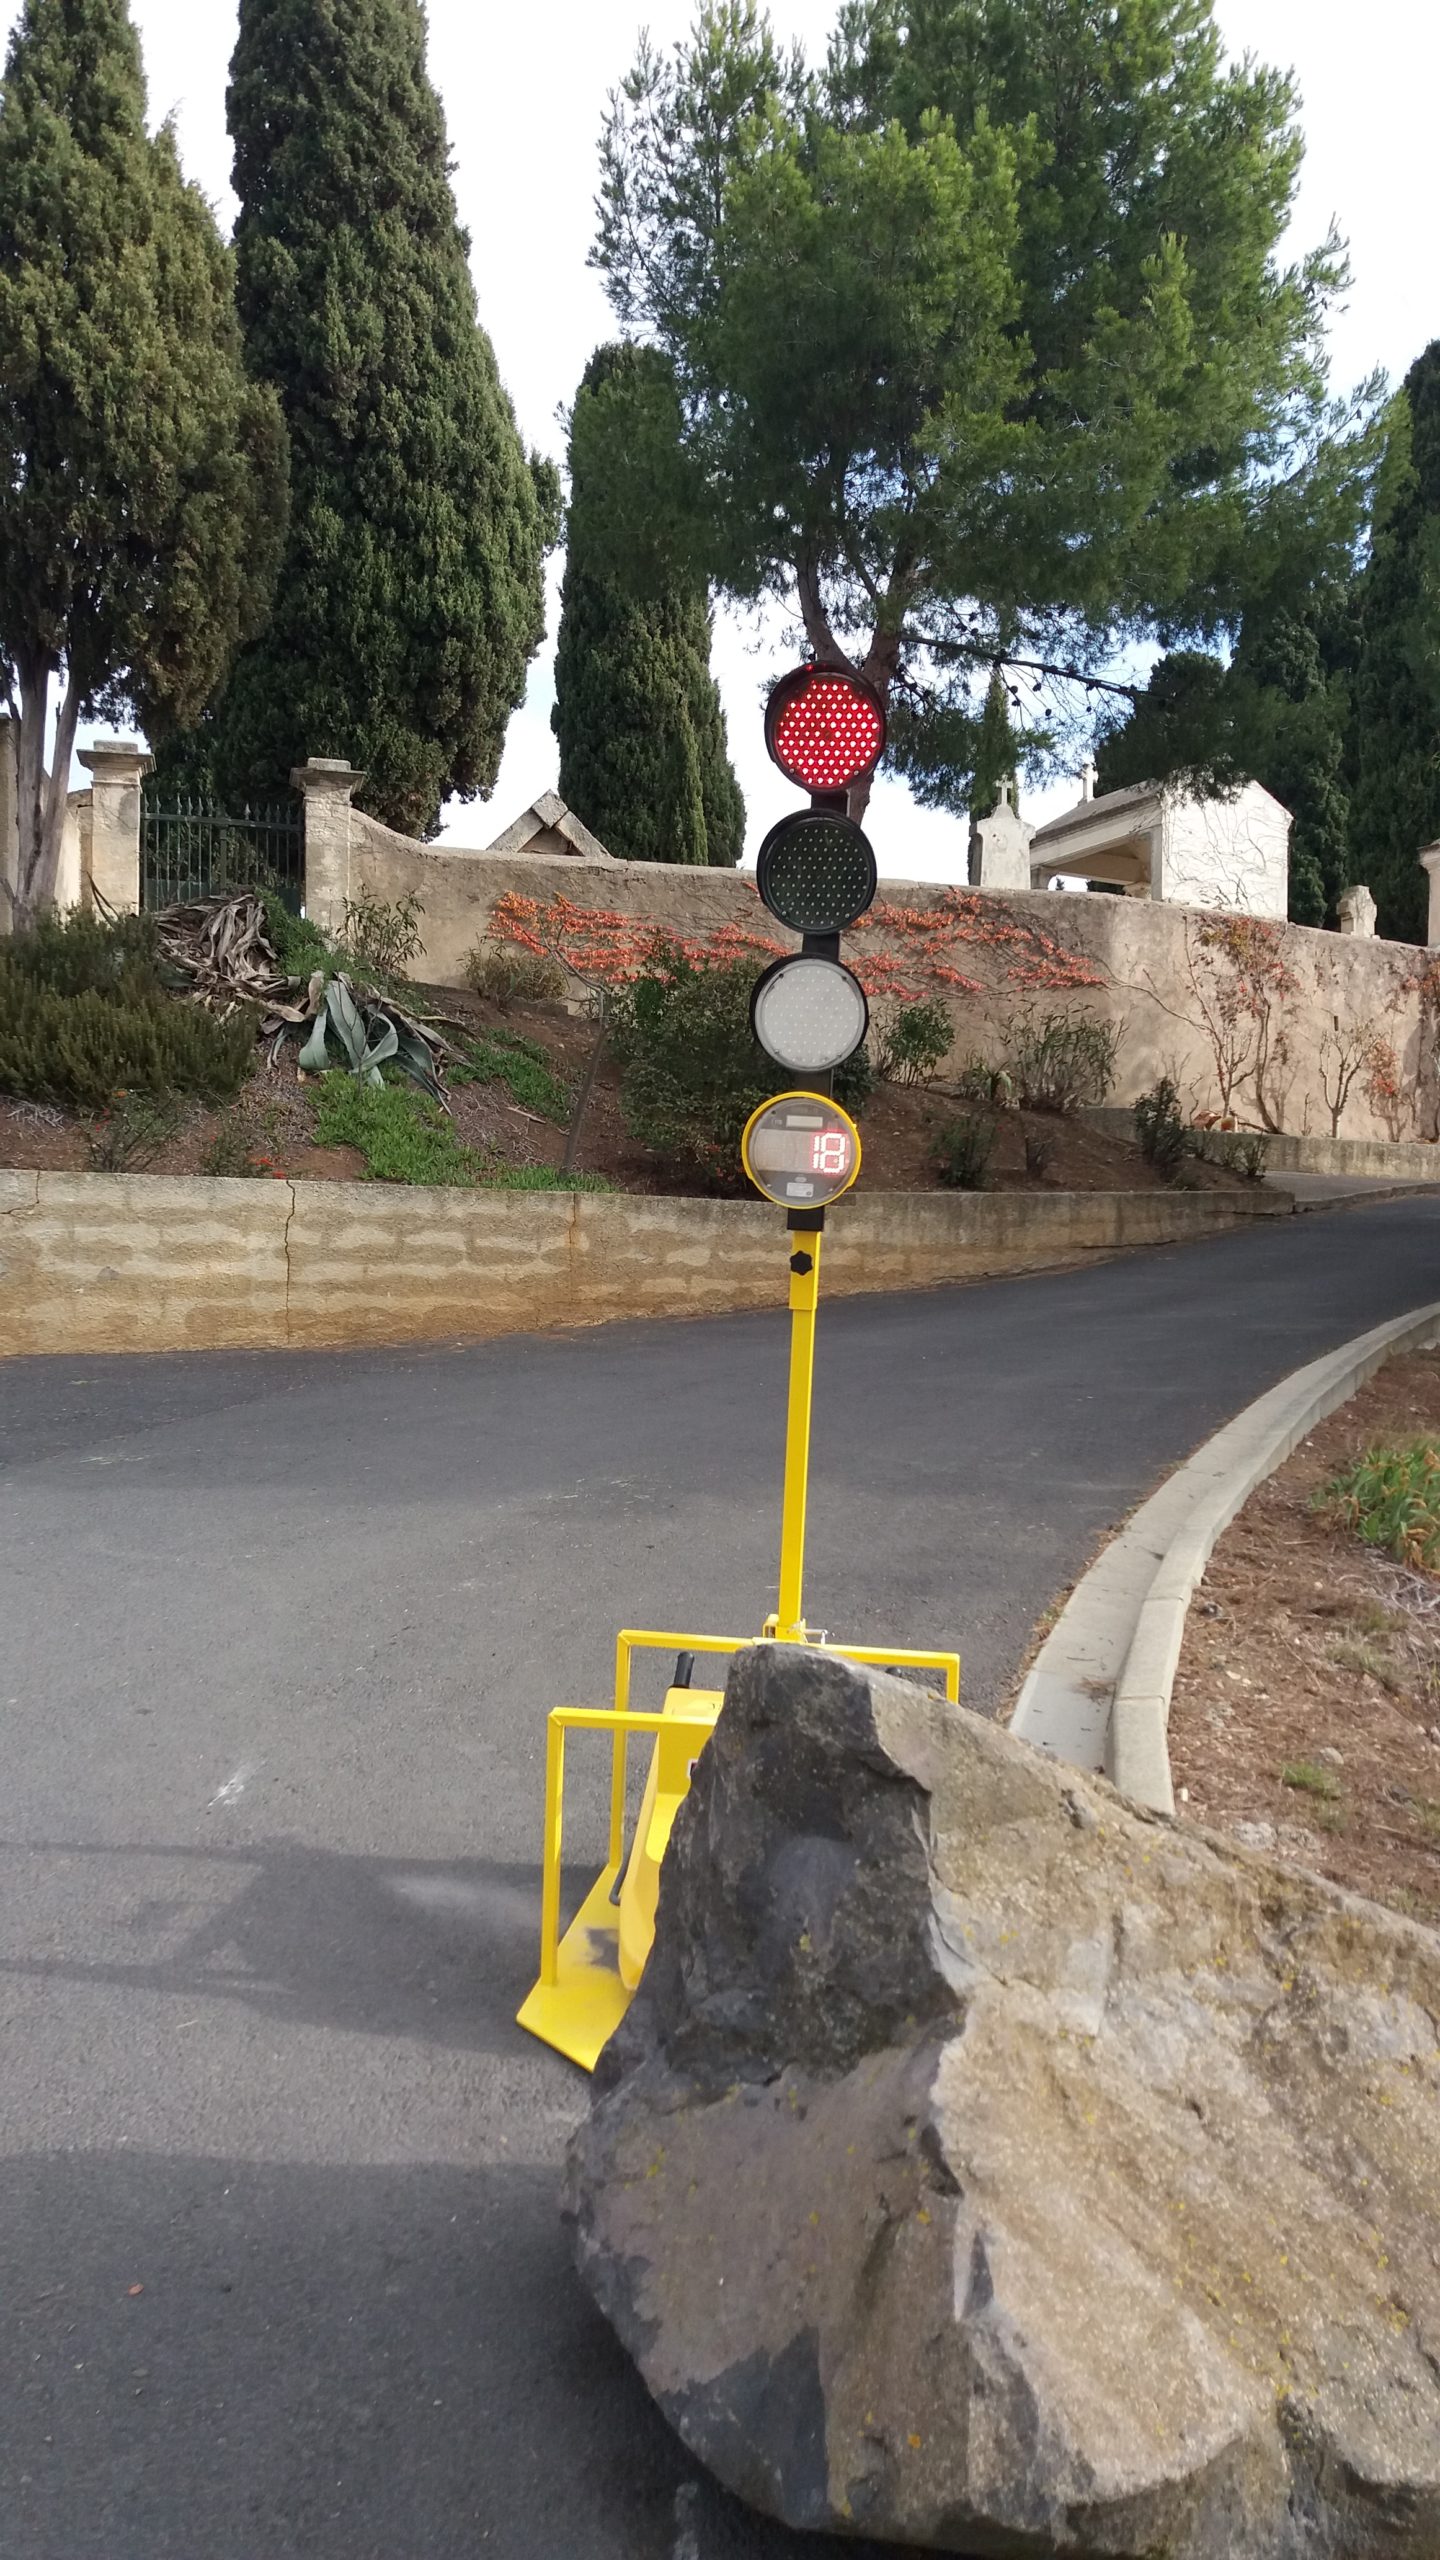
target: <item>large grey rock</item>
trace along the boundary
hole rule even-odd
[[[790,2524],[1008,2560],[1055,2552],[1174,2560],[1438,2560],[1440,2541],[1440,1938],[1222,1841],[1168,1824],[911,1685],[788,1648],[742,1655],[663,1874],[656,1950],[630,2017],[600,2063],[594,2110],[571,2151],[570,2204],[581,2271],[682,2438],[733,2491]]]

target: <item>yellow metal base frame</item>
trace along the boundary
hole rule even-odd
[[[678,1810],[722,1707],[722,1691],[672,1687],[659,1714],[630,1709],[632,1665],[637,1650],[732,1657],[757,1639],[647,1630],[624,1630],[617,1640],[615,1699],[611,1709],[559,1708],[550,1716],[547,1763],[540,1978],[518,2014],[520,2025],[589,2071],[630,2006],[653,1940],[660,1868]],[[560,1932],[566,1742],[571,1731],[609,1734],[613,1743],[608,1861],[568,1928]],[[925,1668],[941,1675],[947,1697],[959,1701],[961,1664],[954,1653],[830,1645],[798,1626],[784,1637],[865,1665]],[[650,1735],[654,1746],[641,1808],[627,1840],[628,1751],[631,1735]],[[762,1640],[776,1641],[781,1631],[772,1619]]]

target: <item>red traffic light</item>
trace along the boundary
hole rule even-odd
[[[766,714],[766,744],[771,757],[789,779],[815,794],[838,793],[874,770],[885,750],[886,718],[879,698],[864,680],[844,670],[805,666],[782,679],[771,694]]]

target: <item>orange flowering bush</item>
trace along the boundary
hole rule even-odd
[[[871,1001],[913,1002],[937,994],[1067,992],[1101,986],[1105,981],[1093,966],[991,896],[950,888],[931,909],[906,908],[882,901],[853,929],[861,944],[847,943],[847,956]],[[611,990],[631,984],[664,955],[678,951],[693,967],[726,966],[748,958],[761,967],[794,946],[764,928],[728,923],[696,935],[678,936],[638,917],[607,909],[581,907],[560,892],[544,903],[510,891],[498,901],[490,919],[493,939],[560,960],[583,984]]]
[[[1382,1036],[1377,1036],[1370,1042],[1365,1061],[1366,1075],[1365,1092],[1375,1116],[1380,1119],[1392,1141],[1399,1142],[1412,1101],[1405,1088],[1400,1062],[1391,1041]]]
[[[633,984],[644,973],[678,952],[692,967],[723,966],[752,955],[759,966],[780,955],[787,946],[761,933],[750,933],[731,923],[700,936],[684,937],[665,930],[646,919],[607,909],[582,907],[561,893],[544,902],[508,891],[491,912],[491,937],[538,956],[555,957],[583,984],[612,991]]]
[[[1001,990],[1007,993],[1070,992],[1104,985],[1103,976],[1089,963],[992,896],[949,887],[933,908],[907,908],[880,900],[854,930],[894,947],[880,952],[867,948],[851,963],[873,1001],[878,995],[913,1002],[936,990],[978,996]],[[987,971],[984,978],[959,965],[961,954]]]

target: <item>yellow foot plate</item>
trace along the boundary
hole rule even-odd
[[[634,1994],[621,1981],[619,1970],[619,1910],[612,1898],[617,1870],[607,1866],[559,1944],[556,1983],[537,1983],[517,2015],[519,2024],[587,2071],[593,2071],[598,2056],[624,2017]]]

